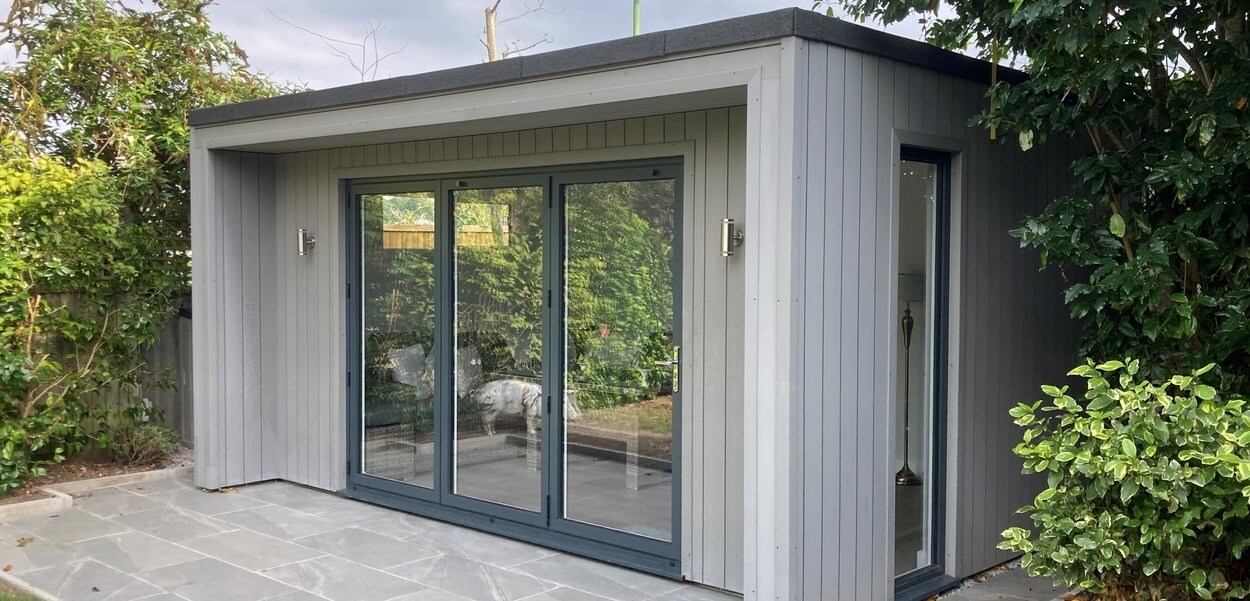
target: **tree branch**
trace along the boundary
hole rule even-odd
[[[507,58],[513,55],[526,51],[544,43],[550,43],[551,39],[545,35],[543,38],[528,45],[523,47],[520,46],[520,41],[514,41],[503,51],[502,56],[503,58]]]
[[[1189,67],[1199,78],[1203,84],[1205,89],[1209,92],[1213,89],[1213,81],[1208,71],[1202,62],[1192,51],[1187,45],[1174,34],[1170,34],[1169,39],[1177,46],[1178,52],[1181,57]]]
[[[1105,185],[1105,190],[1108,196],[1109,206],[1114,214],[1124,218],[1123,212],[1116,193],[1110,183]],[[1100,154],[1106,151],[1098,131],[1091,126],[1087,124],[1086,130],[1095,149]],[[1124,249],[1127,261],[1134,261],[1135,255],[1131,242],[1129,239],[1126,231],[1125,236],[1121,237],[1122,246]]]
[[[502,24],[517,20],[531,14],[539,12],[545,12],[549,9],[547,9],[545,0],[539,0],[536,6],[532,8],[526,5],[525,10],[517,14],[507,18],[499,19],[496,21],[496,25],[502,25]],[[495,8],[497,8],[501,0],[496,2]]]
[[[281,17],[274,13],[270,9],[266,8],[266,11],[272,16],[282,22],[295,28],[320,38],[324,41],[355,46],[361,46],[362,44],[354,42],[336,39],[298,25]]]

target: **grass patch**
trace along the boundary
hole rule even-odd
[[[671,435],[673,423],[671,398],[665,396],[610,408],[586,410],[584,418],[587,422],[616,429],[631,429],[636,425],[639,430],[664,435]]]
[[[38,601],[38,598],[23,592],[4,581],[0,581],[0,601]]]

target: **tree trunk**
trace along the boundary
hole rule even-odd
[[[497,10],[502,0],[497,0],[493,5],[485,8],[485,41],[489,62],[493,62],[498,59],[496,43],[496,20]]]

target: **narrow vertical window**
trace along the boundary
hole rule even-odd
[[[903,149],[898,181],[898,312],[892,325],[897,331],[895,420],[896,440],[893,456],[895,494],[895,575],[926,574],[938,569],[942,516],[940,492],[944,486],[941,471],[942,364],[940,355],[944,320],[944,271],[949,157],[944,154]]]

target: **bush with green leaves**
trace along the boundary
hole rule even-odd
[[[117,409],[96,403],[149,379],[141,355],[190,289],[188,128],[187,115],[192,108],[272,95],[279,90],[266,79],[251,72],[238,45],[209,27],[206,1],[164,0],[155,3],[114,0],[15,0],[0,25],[0,43],[10,50],[0,68],[0,396],[0,494],[19,485],[22,478],[84,447],[112,417],[103,414]]]
[[[32,153],[18,138],[0,138],[0,231],[4,234],[0,257],[0,400],[0,494],[17,487],[26,475],[41,473],[43,465],[56,462],[87,445],[88,437],[82,425],[89,410],[78,401],[100,388],[103,381],[127,372],[130,366],[117,358],[135,350],[126,339],[114,336],[120,307],[108,302],[109,292],[133,273],[130,262],[116,259],[127,250],[119,235],[120,214],[114,183],[101,163],[81,161],[72,166]]]
[[[179,435],[168,427],[154,422],[146,423],[130,423],[122,425],[111,432],[108,449],[114,458],[127,464],[144,465],[154,464],[168,458],[177,451],[180,441]]]
[[[1084,378],[1086,391],[1081,402],[1068,393],[1069,387],[1042,386],[1047,399],[1011,409],[1016,424],[1024,428],[1023,441],[1015,447],[1027,473],[1047,474],[1047,487],[1020,513],[1028,513],[1037,531],[1016,527],[1006,530],[1000,548],[1025,553],[1021,564],[1032,574],[1052,577],[1070,586],[1079,586],[1104,599],[1235,599],[1250,595],[1250,565],[1244,552],[1250,543],[1250,416],[1243,399],[1222,398],[1214,387],[1199,382],[1210,366],[1157,383],[1146,378],[1136,360],[1081,365],[1068,374]]]

